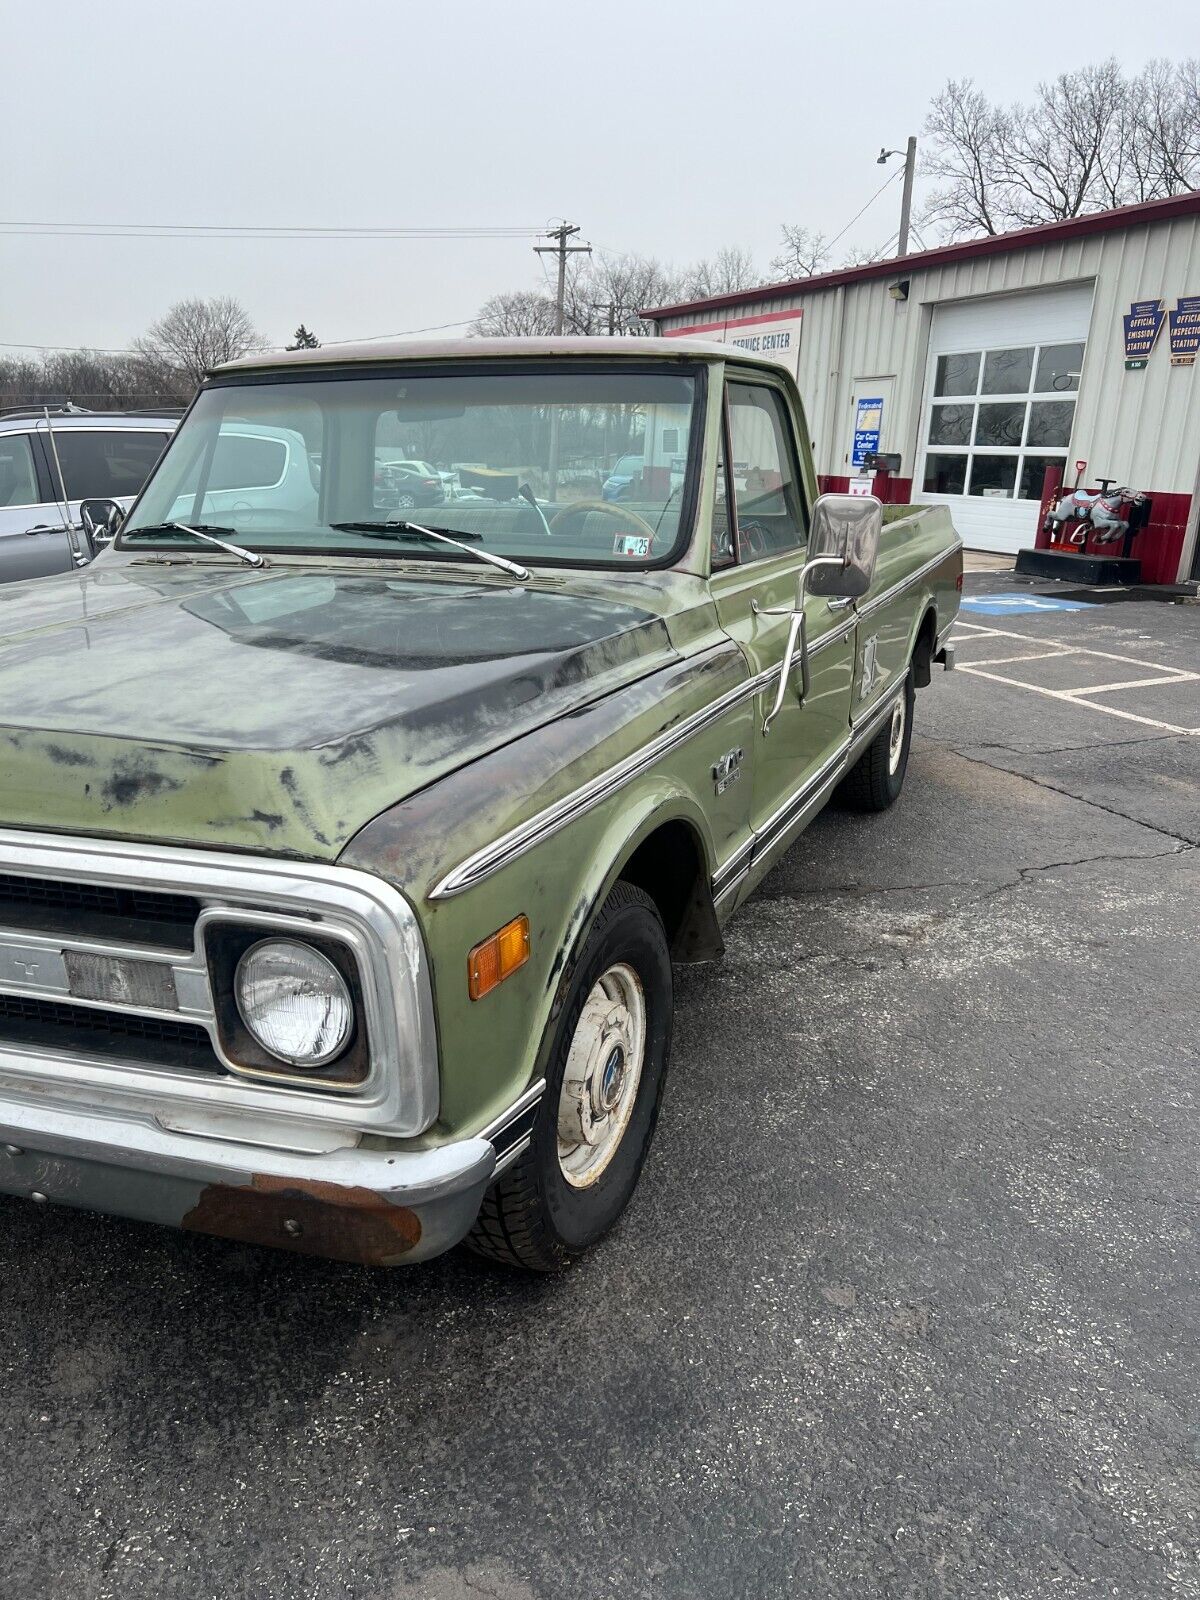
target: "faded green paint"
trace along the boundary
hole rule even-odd
[[[0,589],[0,823],[335,861],[380,874],[408,896],[421,921],[433,975],[441,1064],[441,1120],[417,1145],[480,1130],[538,1074],[541,1052],[590,917],[634,849],[665,820],[687,824],[709,876],[751,840],[755,765],[772,690],[745,698],[616,793],[499,871],[452,899],[430,899],[432,886],[474,851],[566,796],[763,669],[763,636],[740,626],[754,586],[708,576],[724,360],[783,384],[792,413],[809,504],[817,489],[799,395],[778,369],[729,352],[673,345],[670,354],[711,363],[694,537],[675,570],[660,572],[544,572],[522,587],[477,568],[370,559],[277,558],[261,572],[207,554],[163,560],[110,551],[84,573]],[[897,681],[930,610],[941,633],[956,613],[961,564],[946,511],[927,507],[888,523],[871,596],[933,568],[819,657],[825,724],[818,747],[799,708],[789,717],[797,788],[829,739],[835,713],[845,726]],[[531,918],[532,959],[480,1003],[466,997],[467,950],[520,911]],[[716,794],[712,767],[735,747],[749,755],[744,780]],[[785,596],[802,557],[763,564]],[[863,696],[863,650],[873,635],[880,672]],[[822,601],[813,642],[839,628]],[[739,899],[771,863],[758,862]],[[786,759],[780,732],[771,758]]]

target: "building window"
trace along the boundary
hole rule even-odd
[[[1045,467],[1066,462],[1084,350],[1083,342],[949,353],[937,357],[926,438],[923,491],[930,494],[1039,499]]]

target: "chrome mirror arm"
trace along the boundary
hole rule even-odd
[[[830,566],[843,569],[846,563],[841,556],[818,556],[805,563],[799,574],[796,605],[792,608],[761,608],[752,600],[752,613],[759,615],[792,615],[774,704],[763,720],[762,733],[766,735],[783,706],[798,644],[801,664],[801,686],[798,703],[803,706],[810,689],[809,663],[804,603],[808,577],[814,570]]]

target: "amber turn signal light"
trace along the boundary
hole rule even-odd
[[[468,987],[471,1000],[480,999],[528,961],[530,950],[530,927],[528,917],[523,913],[473,948],[468,955]]]

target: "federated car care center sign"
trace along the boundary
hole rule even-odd
[[[1123,318],[1125,366],[1126,370],[1140,370],[1146,367],[1165,319],[1162,298],[1133,301],[1130,311]]]
[[[882,426],[882,416],[884,401],[882,396],[857,398],[851,460],[851,466],[862,469],[867,455],[879,452]]]

